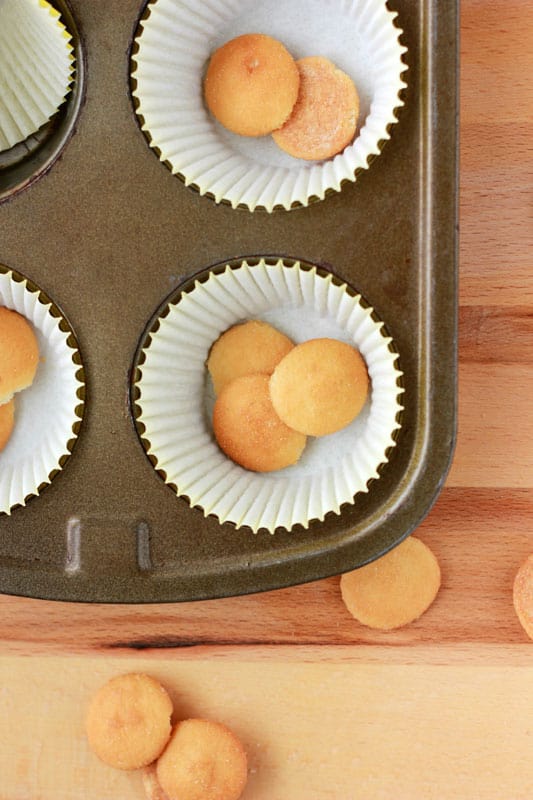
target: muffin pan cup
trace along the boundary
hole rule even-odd
[[[241,0],[207,0],[201,4],[191,4],[176,0],[157,0],[146,5],[132,51],[132,94],[142,130],[161,160],[189,186],[217,201],[253,211],[300,208],[341,189],[343,183],[353,182],[379,153],[389,136],[403,102],[401,94],[406,85],[406,46],[399,41],[402,31],[395,12],[388,9],[384,0],[353,0],[325,3],[321,0],[292,0],[288,3],[266,0],[259,4]],[[331,160],[307,162],[282,153],[270,136],[242,137],[229,132],[208,112],[203,101],[202,79],[210,54],[221,45],[240,34],[263,31],[283,42],[296,60],[308,56],[326,56],[354,80],[360,100],[360,112],[355,139]]]
[[[70,34],[61,20],[59,12],[48,3],[37,0],[4,0],[0,13],[1,26],[0,31],[0,152],[10,149],[34,134],[53,117],[65,100],[73,80],[74,60]]]
[[[84,373],[81,356],[72,328],[59,309],[41,290],[19,274],[0,265],[0,304],[24,316],[32,326],[39,344],[39,364],[32,385],[23,391],[15,393],[15,425],[9,441],[1,453],[0,466],[0,514],[10,514],[42,491],[64,467],[73,449],[80,430],[84,408],[85,390]]]
[[[133,386],[136,422],[143,444],[161,476],[194,506],[224,522],[258,531],[292,530],[297,524],[307,528],[312,520],[323,520],[328,513],[340,514],[346,504],[356,502],[358,493],[365,492],[378,477],[399,434],[401,413],[398,356],[381,322],[355,291],[334,278],[332,273],[305,264],[261,260],[252,267],[245,261],[200,274],[172,296],[141,344]],[[245,469],[227,459],[215,442],[211,420],[216,396],[205,366],[211,345],[232,325],[257,318],[274,326],[297,344],[315,338],[334,338],[355,347],[365,359],[371,383],[367,401],[358,416],[348,425],[330,436],[309,437],[297,465],[262,475]]]
[[[69,87],[64,101],[59,106],[56,113],[36,131],[8,149],[0,151],[0,204],[31,185],[49,170],[60,156],[73,133],[85,98],[85,58],[77,26],[67,0],[55,0],[53,8],[60,13],[61,25],[64,25],[70,37],[69,44],[72,62]]]
[[[0,261],[44,288],[70,319],[82,353],[89,392],[80,436],[65,468],[40,496],[0,518],[0,591],[56,599],[108,602],[163,602],[232,595],[290,585],[346,571],[380,556],[412,531],[428,511],[444,480],[453,449],[456,401],[457,7],[424,0],[391,0],[407,51],[408,83],[390,141],[366,172],[323,201],[295,211],[266,214],[235,210],[191,191],[154,157],[139,126],[129,91],[130,53],[142,8],[136,0],[87,3],[71,0],[71,8],[87,58],[87,102],[62,156],[37,184],[0,205]],[[401,430],[378,479],[337,514],[273,535],[223,523],[193,507],[162,481],[143,448],[136,429],[131,399],[137,350],[163,301],[201,269],[242,260],[257,264],[259,255],[305,262],[331,272],[358,290],[384,323],[401,360]]]

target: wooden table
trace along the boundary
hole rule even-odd
[[[143,797],[138,774],[114,773],[87,752],[83,731],[83,709],[92,691],[107,677],[122,671],[144,669],[162,680],[172,692],[179,715],[205,715],[221,719],[236,729],[248,749],[252,769],[244,800],[420,800],[435,798],[530,800],[533,796],[533,648],[512,611],[512,583],[517,568],[533,550],[533,296],[531,197],[533,110],[533,20],[530,0],[462,0],[461,242],[459,434],[455,460],[443,494],[417,534],[433,548],[442,565],[443,585],[435,605],[414,625],[393,633],[372,632],[353,621],[341,602],[337,578],[261,595],[201,603],[139,607],[69,605],[7,597],[0,598],[0,794],[1,800],[137,800]]]

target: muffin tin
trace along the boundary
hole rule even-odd
[[[428,511],[443,482],[452,453],[455,429],[457,274],[457,7],[449,3],[444,10],[429,0],[391,0],[389,6],[398,12],[409,72],[398,122],[378,159],[342,191],[308,207],[266,214],[219,205],[186,187],[151,154],[134,112],[129,82],[130,50],[145,5],[133,0],[85,3],[74,0],[68,5],[57,2],[74,37],[78,69],[75,88],[63,112],[63,132],[56,140],[55,156],[74,131],[52,169],[38,181],[33,180],[43,169],[31,153],[21,159],[15,180],[12,166],[0,171],[0,196],[1,262],[35,282],[69,317],[83,357],[86,385],[84,422],[69,462],[42,495],[0,518],[0,591],[56,599],[109,602],[175,601],[231,595],[290,585],[345,571],[374,559],[408,535]],[[378,480],[352,504],[304,528],[255,533],[204,515],[167,487],[146,456],[135,426],[132,392],[138,348],[163,302],[194,274],[211,266],[260,257],[297,259],[331,272],[357,289],[384,322],[400,356],[403,383],[401,431]]]

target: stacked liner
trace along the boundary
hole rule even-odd
[[[399,94],[406,85],[401,77],[406,68],[402,58],[407,49],[398,42],[401,32],[395,25],[396,13],[388,10],[385,0],[337,0],[329,4],[325,15],[323,0],[292,0],[286,3],[268,0],[258,5],[243,0],[207,0],[201,4],[183,3],[178,0],[154,0],[147,6],[133,50],[132,63],[133,94],[141,125],[153,147],[165,163],[188,184],[217,201],[254,209],[294,208],[325,197],[327,191],[339,191],[344,181],[354,182],[359,171],[368,168],[371,158],[379,154],[385,140],[390,138],[389,128],[396,122],[396,110],[404,104]],[[210,59],[218,61],[221,45],[232,47],[234,38],[262,33],[280,41],[294,58],[314,63],[313,68],[323,70],[327,58],[356,85],[360,108],[359,121],[354,140],[330,159],[302,161],[311,155],[291,156],[292,145],[286,136],[260,136],[260,127],[241,136],[233,132],[229,104],[210,88]],[[219,108],[224,101],[223,119],[231,123],[228,131],[209,110]],[[280,85],[272,86],[272,94],[281,95]],[[274,139],[289,152],[281,152]]]
[[[13,394],[13,427],[0,454],[0,513],[10,513],[15,506],[24,505],[30,496],[37,495],[62,467],[72,448],[80,422],[82,404],[81,397],[83,384],[78,377],[81,359],[68,324],[38,289],[29,287],[27,280],[4,268],[0,268],[0,325],[3,319],[0,353],[0,369],[3,379],[0,383],[0,401],[4,406]],[[6,384],[6,367],[10,367],[15,379]]]
[[[0,151],[8,149],[35,133],[55,114],[66,98],[73,79],[74,60],[71,36],[60,19],[59,12],[44,0],[0,0]]]
[[[322,275],[299,264],[289,266],[281,261],[271,265],[262,260],[252,267],[245,261],[235,269],[227,266],[223,272],[210,272],[206,281],[196,280],[193,289],[168,306],[152,328],[142,351],[137,379],[137,422],[145,448],[167,483],[207,515],[213,514],[222,522],[273,532],[278,528],[307,527],[312,520],[323,520],[328,512],[340,513],[342,504],[353,503],[356,493],[368,491],[368,482],[379,477],[379,467],[388,460],[387,451],[395,445],[394,433],[400,426],[397,418],[400,411],[397,356],[371,308],[363,306],[360,295],[352,295],[345,284],[335,284],[332,274]],[[338,432],[317,438],[309,437],[299,462],[274,472],[252,472],[231,461],[217,445],[211,420],[216,396],[205,366],[212,346],[227,329],[245,320],[264,320],[296,343],[318,338],[336,339],[358,349],[366,364],[371,385],[365,405],[354,421]]]

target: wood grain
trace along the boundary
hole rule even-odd
[[[167,683],[181,712],[216,716],[234,726],[250,750],[252,770],[246,800],[351,800],[356,797],[398,800],[480,798],[527,800],[533,797],[532,720],[533,648],[512,609],[512,582],[519,565],[533,550],[533,220],[531,201],[533,166],[533,17],[530,0],[463,0],[461,14],[461,233],[459,429],[456,456],[444,491],[417,534],[433,548],[442,566],[443,583],[435,604],[419,621],[401,631],[381,633],[368,630],[351,619],[340,600],[337,578],[265,594],[203,603],[145,606],[89,606],[0,597],[0,800],[71,800],[79,798],[142,800],[139,776],[111,772],[89,755],[82,735],[83,709],[92,690],[108,676],[131,669],[147,669]]]
[[[5,800],[72,800],[72,796],[105,800],[143,798],[139,773],[122,773],[100,763],[87,749],[82,722],[88,699],[100,684],[126,668],[150,672],[167,687],[173,698],[177,718],[201,716],[222,720],[242,739],[249,757],[249,781],[241,800],[350,800],[361,797],[399,800],[461,798],[529,800],[533,793],[533,761],[531,757],[531,718],[526,700],[530,688],[531,668],[492,662],[490,647],[486,652],[483,666],[469,664],[467,658],[459,663],[404,663],[378,659],[370,663],[352,647],[324,662],[321,648],[290,647],[259,661],[248,659],[246,647],[212,660],[208,651],[191,660],[178,651],[164,658],[105,659],[41,658],[38,674],[31,659],[0,658],[3,713],[0,717],[0,799]]]
[[[459,404],[457,445],[454,460],[447,482],[447,486],[488,487],[502,488],[511,487],[531,488],[533,484],[533,416],[531,412],[533,392],[533,364],[474,364],[470,363],[459,367]]]
[[[135,652],[156,649],[164,650],[216,643],[278,644],[305,643],[333,645],[351,643],[402,646],[435,643],[485,642],[506,645],[510,664],[513,658],[511,645],[528,641],[514,613],[512,605],[512,583],[517,569],[533,549],[533,493],[527,490],[457,489],[446,489],[417,533],[436,553],[442,568],[443,582],[436,602],[419,621],[403,629],[389,633],[372,631],[353,620],[342,604],[337,578],[283,590],[245,597],[193,603],[147,606],[100,606],[74,605],[6,597],[0,597],[0,614],[3,650],[12,653],[37,652]]]
[[[530,79],[533,69],[533,28],[530,3],[526,0],[463,0],[461,7],[461,125],[460,245],[461,265],[460,299],[464,305],[514,306],[533,303],[533,219],[531,201],[533,166],[533,86]]]
[[[493,306],[462,306],[459,311],[459,341],[460,345],[459,356],[462,368],[467,364],[533,364],[533,308],[528,305],[511,307]]]

